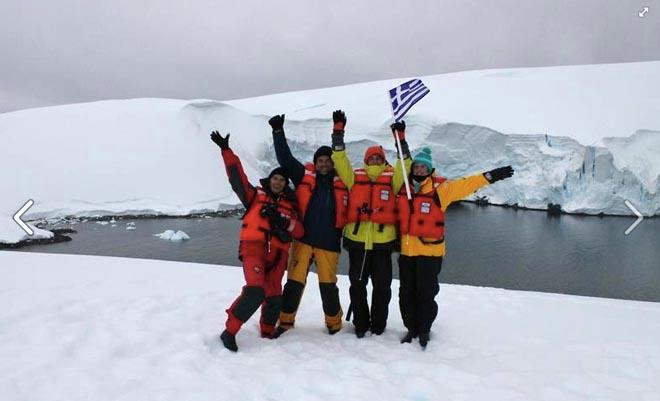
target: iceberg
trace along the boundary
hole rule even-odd
[[[190,238],[185,232],[177,230],[167,230],[162,233],[156,234],[153,235],[161,239],[171,241],[178,241],[189,240]]]

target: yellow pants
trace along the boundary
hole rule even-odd
[[[337,279],[337,268],[339,257],[339,253],[312,247],[303,243],[294,241],[291,247],[287,275],[287,282],[284,287],[282,307],[279,319],[282,327],[287,329],[293,327],[297,310],[305,287],[308,273],[312,263],[316,263],[320,291],[325,317],[325,324],[332,333],[341,329],[343,312],[340,305],[338,289],[336,285]]]

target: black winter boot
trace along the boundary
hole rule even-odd
[[[366,331],[358,331],[356,330],[355,334],[358,339],[361,339],[365,337]]]
[[[429,337],[429,333],[420,333],[419,336],[419,340],[420,346],[424,349],[426,349],[426,347],[430,338]]]
[[[384,333],[385,329],[385,327],[377,327],[372,325],[370,331],[375,335],[381,335]]]
[[[402,338],[401,338],[400,342],[401,344],[406,343],[411,343],[414,338],[417,338],[418,335],[417,332],[413,331],[408,331],[406,335]]]
[[[238,350],[237,343],[236,345],[235,335],[234,335],[230,333],[226,330],[224,330],[220,336],[220,340],[221,339],[224,346],[224,347],[233,352],[237,352]]]
[[[278,325],[273,333],[271,337],[271,339],[275,339],[279,338],[282,334],[288,330],[288,329]]]

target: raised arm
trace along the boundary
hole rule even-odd
[[[405,138],[405,130],[406,128],[405,121],[403,121],[393,123],[390,127],[395,138],[395,144],[397,136],[401,147],[401,154],[403,155],[404,163],[404,170],[401,166],[401,159],[399,156],[399,150],[397,147],[397,162],[396,160],[392,184],[394,193],[398,193],[404,184],[404,175],[409,175],[412,163],[412,160],[408,144]]]
[[[227,175],[232,188],[245,208],[248,208],[252,202],[256,194],[256,189],[248,180],[239,158],[233,152],[229,147],[229,133],[223,138],[217,131],[213,131],[211,135],[211,140],[221,148],[221,153],[225,166]]]
[[[354,182],[354,172],[350,161],[345,151],[344,134],[344,130],[346,122],[345,114],[340,110],[336,110],[333,114],[333,121],[332,146],[333,152],[331,157],[333,161],[335,170],[339,177],[350,191]]]
[[[295,188],[299,185],[305,173],[304,165],[293,156],[287,142],[283,128],[285,116],[283,113],[282,115],[276,115],[269,120],[269,123],[272,128],[273,142],[278,163],[284,168],[291,179]]]
[[[511,177],[515,170],[510,166],[502,167],[483,173],[478,174],[471,176],[445,182],[438,187],[438,192],[442,205],[445,210],[451,203],[462,199],[473,193],[480,188],[486,185]]]
[[[394,193],[398,193],[404,185],[404,171],[407,176],[410,172],[411,167],[412,163],[412,160],[410,156],[406,157],[408,158],[404,158],[404,170],[402,169],[401,165],[401,161],[398,157],[394,167],[394,174],[392,180],[392,188]]]

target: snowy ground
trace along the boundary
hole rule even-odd
[[[357,165],[367,145],[382,143],[391,161],[394,157],[386,90],[406,80],[398,79],[222,102],[207,100],[138,99],[106,101],[26,110],[0,114],[0,180],[3,184],[3,195],[0,199],[0,219],[6,219],[30,198],[36,201],[24,218],[73,216],[158,214],[181,215],[233,207],[239,203],[228,183],[216,146],[209,139],[210,130],[232,132],[231,143],[253,181],[266,174],[276,164],[267,117],[277,113],[286,113],[285,129],[295,155],[308,161],[318,146],[330,144],[331,111],[340,108],[348,112],[347,149]],[[430,145],[439,173],[452,179],[510,163],[517,170],[514,177],[480,192],[494,202],[539,208],[558,202],[568,212],[632,214],[623,203],[628,199],[646,216],[660,213],[660,77],[660,62],[474,71],[421,77],[432,91],[406,115],[411,150]]]
[[[240,268],[119,258],[0,252],[0,397],[3,401],[98,400],[349,400],[660,400],[660,304],[449,285],[441,285],[440,312],[428,349],[423,353],[417,344],[400,346],[397,339],[404,333],[396,302],[397,281],[393,285],[394,293],[388,329],[384,335],[357,340],[348,327],[332,338],[324,332],[315,275],[310,275],[311,285],[303,300],[297,328],[276,341],[258,339],[256,318],[248,323],[238,337],[240,352],[234,355],[220,346],[217,337],[225,317],[224,309],[236,295],[243,281]],[[347,305],[347,280],[340,276],[342,304]]]

